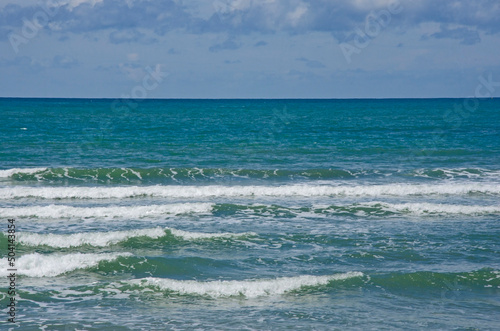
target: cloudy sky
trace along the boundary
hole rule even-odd
[[[0,97],[103,97],[116,98],[129,96],[155,98],[353,98],[416,97],[466,97],[474,95],[480,75],[500,83],[500,0],[169,0],[0,0]],[[493,96],[500,96],[500,87],[496,87]]]

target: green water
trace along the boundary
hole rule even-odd
[[[7,276],[8,219],[16,219],[17,324],[8,323],[6,308],[0,328],[14,327],[23,330],[152,330],[234,329],[255,330],[298,329],[312,330],[377,329],[499,329],[500,304],[500,100],[492,99],[467,100],[455,99],[387,100],[156,100],[0,99],[0,217],[3,221],[0,243],[3,265],[0,276]],[[4,307],[9,299],[8,282],[3,282],[0,295]]]

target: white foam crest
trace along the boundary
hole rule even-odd
[[[171,232],[171,234],[177,237],[181,237],[182,239],[189,240],[205,239],[222,238],[231,238],[249,236],[256,236],[257,234],[253,232],[237,233],[211,233],[191,232],[170,228],[166,228]]]
[[[76,207],[65,205],[31,206],[27,207],[5,208],[0,208],[0,217],[14,217],[21,218],[26,217],[49,218],[102,218],[106,219],[119,218],[140,218],[157,216],[167,214],[173,214],[175,215],[189,213],[208,213],[212,210],[213,204],[209,203],[180,203],[178,204],[155,205],[139,206],[124,206],[102,207]]]
[[[317,204],[313,205],[313,209],[322,209],[326,210],[339,208],[354,209],[366,207],[375,208],[379,208],[383,210],[398,213],[410,213],[418,215],[437,214],[462,214],[467,215],[490,214],[496,214],[500,213],[500,206],[489,206],[467,205],[438,204],[430,203],[407,203],[395,204],[377,201],[373,201],[371,202],[359,203],[341,206],[330,206],[323,204]]]
[[[214,281],[204,282],[189,280],[179,280],[151,277],[129,281],[131,284],[143,286],[152,286],[161,289],[159,290],[176,292],[182,295],[193,295],[208,296],[216,298],[223,297],[240,296],[244,296],[248,298],[253,298],[261,296],[275,295],[279,295],[308,286],[318,286],[325,285],[333,281],[344,280],[355,277],[362,277],[364,273],[358,272],[349,272],[347,273],[324,276],[317,276],[307,275],[292,277],[284,277],[275,279],[263,280],[231,281]]]
[[[338,195],[343,196],[381,196],[385,195],[396,196],[421,195],[461,195],[473,193],[494,194],[500,194],[500,185],[475,183],[455,183],[451,184],[399,184],[377,185],[347,186],[315,185],[253,186],[165,186],[136,186],[114,187],[18,187],[0,188],[0,199],[8,199],[32,197],[46,199],[102,199],[139,197],[143,196],[173,198],[233,197],[240,196],[330,196]]]
[[[119,231],[105,232],[91,232],[67,234],[50,234],[28,233],[24,232],[18,233],[18,242],[25,245],[32,246],[39,246],[44,245],[59,248],[66,248],[87,245],[98,247],[103,247],[111,245],[136,237],[141,237],[145,236],[154,239],[161,237],[165,235],[165,230],[159,227],[156,228]]]
[[[47,255],[36,253],[32,253],[16,258],[16,262],[17,274],[30,277],[53,277],[72,271],[79,269],[83,269],[97,266],[102,261],[112,261],[123,256],[130,256],[133,254],[127,253],[111,253],[89,254],[78,253],[68,254],[53,254]],[[3,277],[8,275],[7,267],[0,269],[0,276]],[[4,266],[7,266],[7,260],[5,257],[2,261]]]
[[[462,177],[466,177],[470,179],[475,179],[484,177],[487,178],[500,178],[500,170],[493,170],[481,168],[454,168],[450,169],[444,168],[437,168],[430,171],[438,172],[438,171],[442,172],[445,177],[450,178]],[[416,174],[422,177],[426,177],[428,178],[433,177],[427,173],[429,170],[422,169],[416,170]]]
[[[46,234],[22,232],[17,233],[17,239],[19,243],[29,246],[38,246],[45,245],[50,247],[61,248],[80,247],[78,246],[88,245],[96,247],[104,247],[119,243],[135,237],[148,237],[152,239],[156,239],[166,235],[165,230],[168,230],[174,236],[187,240],[211,239],[216,238],[236,238],[246,236],[256,236],[257,234],[252,232],[240,233],[209,233],[191,232],[169,228],[156,227],[156,228],[103,232],[89,232],[66,234]]]
[[[0,171],[0,178],[6,178],[10,177],[15,174],[22,173],[27,174],[31,174],[39,172],[45,171],[48,169],[46,168],[11,168],[13,169],[1,170]]]
[[[442,204],[424,203],[414,203],[392,204],[372,202],[367,204],[368,206],[380,205],[389,210],[394,210],[398,212],[407,212],[418,215],[435,214],[462,214],[467,215],[490,214],[495,214],[500,213],[500,206],[479,206]]]

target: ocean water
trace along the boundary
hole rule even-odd
[[[0,271],[1,329],[38,330],[382,330],[401,329],[500,330],[500,99],[338,100],[150,100],[0,99],[0,241],[2,265]],[[16,219],[16,324],[8,323],[8,219]]]

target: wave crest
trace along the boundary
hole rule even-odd
[[[204,282],[189,280],[179,280],[151,277],[129,281],[129,283],[135,285],[143,287],[155,287],[162,291],[174,292],[183,295],[190,295],[209,296],[215,298],[237,296],[243,296],[247,298],[253,298],[261,296],[280,295],[292,291],[298,290],[304,287],[315,287],[329,284],[334,281],[339,281],[357,277],[362,277],[364,273],[358,272],[350,272],[346,273],[326,276],[319,276],[305,275],[293,277],[284,277],[275,279],[263,280],[231,281],[212,281]]]
[[[180,203],[176,204],[155,205],[137,206],[123,206],[101,207],[76,207],[64,205],[33,206],[29,207],[0,208],[0,217],[13,217],[22,218],[26,217],[49,218],[101,218],[110,219],[119,217],[122,218],[136,218],[153,217],[167,214],[171,214],[175,215],[191,213],[210,213],[214,204],[208,203]]]
[[[475,183],[464,183],[462,184],[399,184],[348,186],[314,185],[305,185],[257,186],[252,185],[246,186],[222,186],[218,185],[198,186],[184,186],[180,185],[166,186],[136,186],[114,187],[28,187],[0,188],[0,199],[38,198],[43,199],[118,199],[140,197],[181,198],[235,197],[254,196],[264,197],[273,196],[278,197],[301,196],[391,196],[436,195],[500,194],[500,185]]]
[[[128,240],[132,238],[145,237],[152,239],[157,239],[166,236],[168,231],[173,236],[183,240],[198,240],[227,238],[237,238],[257,235],[253,232],[239,233],[211,233],[191,232],[169,228],[165,228],[155,227],[157,228],[102,232],[88,232],[68,234],[45,234],[21,232],[17,234],[17,238],[18,242],[24,245],[33,247],[40,246],[45,246],[57,248],[66,248],[77,247],[87,245],[95,247],[105,247],[117,244]]]
[[[36,253],[31,253],[16,258],[16,262],[17,274],[30,277],[53,277],[79,269],[84,269],[94,267],[103,261],[113,261],[120,257],[130,256],[133,254],[127,253],[110,253],[88,254],[79,253],[65,254],[55,254],[47,255]],[[0,270],[0,276],[8,276],[8,271],[5,269]],[[7,265],[7,258],[2,259],[4,263],[3,265]]]

